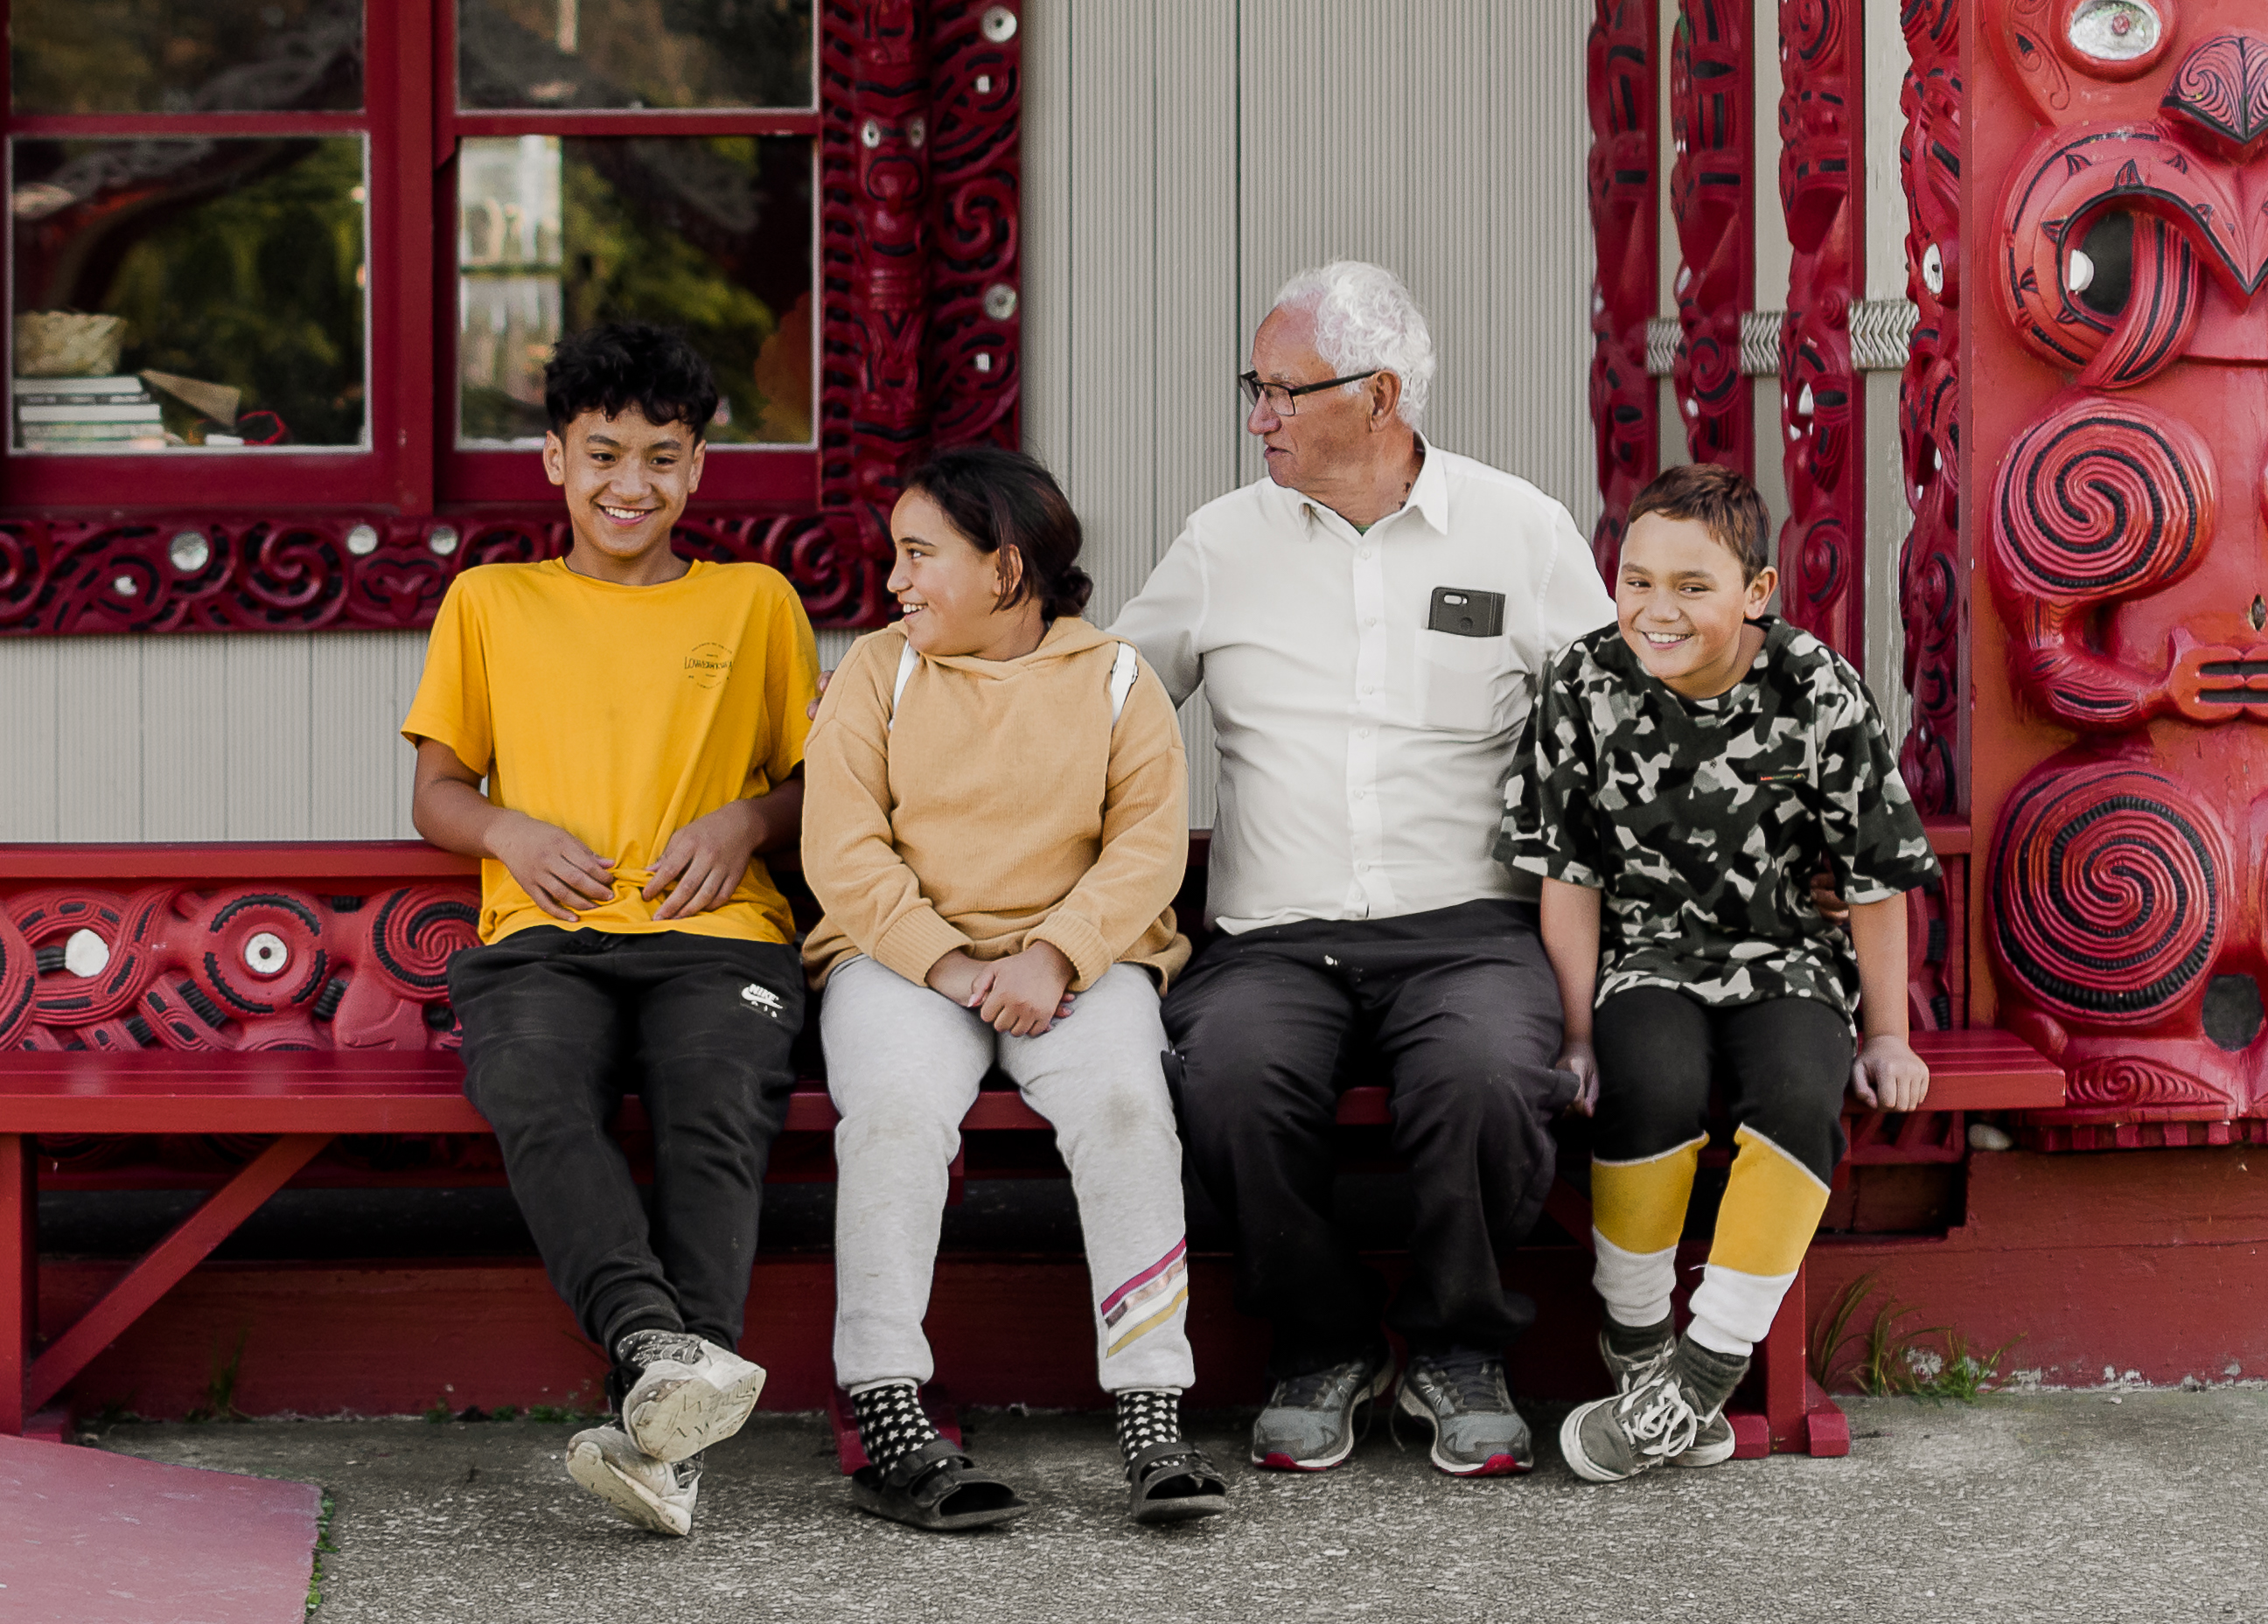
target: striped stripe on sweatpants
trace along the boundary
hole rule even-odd
[[[825,986],[820,1018],[831,1095],[837,1108],[836,1376],[845,1389],[889,1378],[929,1382],[934,1367],[921,1324],[926,1313],[958,1128],[995,1062],[1016,1082],[1026,1102],[1055,1126],[1086,1240],[1100,1380],[1105,1391],[1187,1388],[1194,1376],[1185,1324],[1189,1293],[1178,1137],[1160,1058],[1167,1045],[1154,983],[1141,968],[1119,964],[1077,997],[1072,1014],[1035,1038],[999,1036],[971,1011],[862,956],[837,966]]]
[[[1601,1084],[1592,1174],[1595,1285],[1611,1319],[1625,1326],[1652,1326],[1669,1316],[1678,1246],[1701,1150],[1707,1141],[1711,1082],[1719,1083],[1733,1125],[1735,1152],[1703,1279],[1690,1301],[1695,1341],[1725,1354],[1745,1355],[1765,1335],[1817,1227],[1845,1143],[1839,1119],[1854,1052],[1850,1027],[1840,1011],[1812,999],[1784,998],[1732,1007],[1707,1007],[1679,991],[1647,987],[1620,993],[1602,1003],[1594,1023]]]

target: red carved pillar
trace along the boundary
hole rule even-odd
[[[1966,756],[1961,734],[1969,683],[1962,637],[1967,577],[1959,538],[1959,400],[1962,109],[1961,8],[1957,0],[1911,0],[1901,17],[1911,61],[1902,92],[1901,176],[1908,209],[1907,292],[1918,314],[1900,386],[1900,423],[1904,493],[1915,518],[1902,554],[1899,588],[1905,640],[1904,679],[1912,700],[1912,724],[1901,752],[1901,775],[1924,812],[1953,815],[1966,805]]]
[[[1975,213],[1965,242],[1968,301],[1961,379],[1977,472],[1962,497],[1984,576],[1973,615],[1971,814],[1988,865],[1984,924],[2000,1023],[2021,1032],[2066,1066],[2071,1104],[2051,1132],[2073,1143],[2197,1143],[2247,1132],[2227,1119],[2268,1114],[2268,1035],[2263,1023],[2264,884],[2268,877],[2268,580],[2259,562],[2268,438],[2268,24],[2255,0],[2127,0],[2118,6],[1984,0],[1973,11],[1965,167]]]
[[[1673,385],[1692,459],[1754,474],[1753,394],[1740,365],[1742,316],[1755,306],[1754,131],[1755,91],[1750,52],[1751,22],[1748,0],[1681,0],[1679,22],[1670,56],[1670,119],[1676,145],[1668,195],[1682,258],[1675,285],[1682,334],[1673,370]]]
[[[1630,503],[1658,468],[1655,387],[1646,365],[1646,332],[1659,299],[1654,0],[1594,0],[1594,20],[1588,44],[1587,98],[1593,140],[1588,160],[1588,195],[1596,265],[1591,325],[1595,338],[1589,392],[1603,509],[1592,540],[1601,574],[1611,577]]]
[[[829,520],[837,535],[877,556],[888,550],[887,516],[903,472],[924,448],[929,395],[922,367],[929,307],[931,220],[929,48],[923,7],[914,0],[838,0],[828,6],[828,69],[847,83],[848,94],[828,103],[831,141],[827,162],[828,270],[843,276],[845,295],[828,325],[843,329],[828,349],[848,360],[847,423],[828,437],[821,472]]]
[[[1784,613],[1857,664],[1863,657],[1864,564],[1863,391],[1852,356],[1850,317],[1861,289],[1864,62],[1859,0],[1779,0],[1782,69],[1780,192],[1793,250],[1787,308],[1781,332],[1782,447],[1789,508],[1778,545]]]

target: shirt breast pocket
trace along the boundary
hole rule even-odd
[[[1443,731],[1482,733],[1501,731],[1508,725],[1510,705],[1517,684],[1507,640],[1502,636],[1478,637],[1425,629],[1418,633],[1417,701],[1421,725]]]

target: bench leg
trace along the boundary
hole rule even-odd
[[[291,1179],[330,1142],[330,1134],[282,1135],[190,1215],[37,1358],[21,1388],[23,1406],[34,1411],[51,1399],[270,1196]]]
[[[1802,1451],[1808,1443],[1806,1423],[1808,1374],[1806,1368],[1806,1269],[1800,1266],[1762,1346],[1766,1417],[1773,1452]]]
[[[33,1135],[0,1135],[0,1436],[22,1436],[30,1406],[26,1402],[26,1367],[37,1325],[37,1197],[35,1143]]]

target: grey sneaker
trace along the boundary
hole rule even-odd
[[[1430,1459],[1438,1469],[1454,1475],[1486,1476],[1516,1474],[1531,1470],[1535,1459],[1530,1430],[1511,1400],[1502,1358],[1484,1351],[1459,1349],[1440,1356],[1414,1355],[1400,1386],[1395,1412],[1426,1421],[1433,1429]]]
[[[617,1364],[630,1382],[619,1408],[623,1430],[639,1451],[660,1461],[680,1461],[738,1432],[755,1407],[767,1377],[763,1369],[724,1348],[688,1333],[642,1329],[624,1334],[615,1345]]]
[[[1694,1446],[1703,1425],[1717,1415],[1698,1411],[1673,1361],[1666,1360],[1625,1393],[1580,1405],[1568,1415],[1558,1435],[1563,1457],[1580,1477],[1596,1483],[1623,1481],[1673,1460]]]
[[[1666,1367],[1677,1347],[1673,1334],[1641,1355],[1627,1356],[1616,1352],[1603,1330],[1598,1341],[1602,1359],[1616,1383],[1617,1394],[1626,1394]],[[1674,1459],[1672,1464],[1690,1468],[1719,1466],[1732,1458],[1736,1444],[1733,1429],[1720,1411],[1702,1425],[1692,1445]]]
[[[702,1467],[698,1455],[676,1463],[665,1463],[640,1451],[626,1433],[615,1427],[601,1427],[581,1431],[571,1438],[566,1465],[571,1476],[625,1520],[656,1533],[681,1537],[689,1534]]]
[[[1391,1356],[1383,1352],[1278,1383],[1253,1428],[1250,1458],[1255,1465],[1283,1470],[1322,1471],[1340,1464],[1351,1451],[1357,1439],[1355,1413],[1390,1389],[1395,1376]]]

